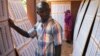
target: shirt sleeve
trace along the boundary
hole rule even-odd
[[[62,43],[62,31],[63,33],[62,28],[60,25],[61,24],[55,23],[52,30],[54,40],[54,44],[55,46],[63,44]]]
[[[30,37],[37,37],[37,26],[38,26],[40,22],[38,21],[34,26],[33,28],[28,31]]]

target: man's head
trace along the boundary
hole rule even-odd
[[[44,23],[45,22],[49,19],[50,15],[50,8],[48,4],[49,3],[47,3],[43,1],[41,1],[41,2],[37,4],[37,12],[40,16],[41,17],[41,21]]]

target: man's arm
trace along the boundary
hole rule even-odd
[[[55,47],[54,45],[55,49],[55,56],[61,56],[61,52],[62,40],[62,27],[59,25],[61,24],[55,23],[53,27],[52,26],[52,31],[54,39],[54,43]]]
[[[16,26],[11,27],[14,29],[23,36],[27,37],[31,37],[30,36],[27,32],[20,28],[15,25]]]
[[[57,45],[59,46],[55,46],[55,56],[61,56],[61,45]]]
[[[9,22],[9,26],[16,30],[17,32],[26,37],[30,37],[30,36],[27,32],[20,28],[16,26],[12,20],[10,19],[7,21]]]

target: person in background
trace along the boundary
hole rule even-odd
[[[31,37],[32,38],[37,37],[38,43],[38,47],[37,47],[35,52],[35,56],[61,56],[61,52],[62,40],[62,28],[58,22],[53,19],[50,15],[51,10],[47,2],[41,1],[41,2],[37,4],[37,9],[36,7],[38,15],[41,17],[41,20],[40,20],[36,23],[32,29],[27,32],[20,28],[16,26],[12,20],[11,19],[7,20],[9,21],[9,26],[16,30],[17,32],[26,37]]]
[[[65,24],[65,34],[66,42],[68,43],[72,43],[72,37],[73,37],[72,33],[73,27],[72,29],[73,25],[73,22],[72,15],[70,10],[66,10],[68,11],[65,11],[65,20],[64,18]]]

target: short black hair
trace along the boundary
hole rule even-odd
[[[41,1],[41,2],[37,4],[37,10],[46,10],[50,9],[49,4],[47,2],[43,1]]]

